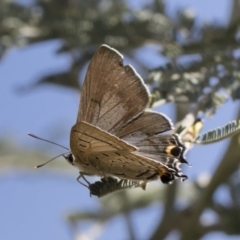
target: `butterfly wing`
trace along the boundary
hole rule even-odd
[[[185,148],[176,134],[171,135],[160,135],[158,134],[172,129],[172,123],[166,116],[156,113],[150,113],[145,111],[149,98],[149,93],[141,78],[131,66],[123,66],[123,57],[115,50],[103,44],[94,55],[89,65],[82,91],[80,106],[77,119],[77,123],[73,128],[71,134],[71,149],[74,155],[79,159],[87,157],[89,161],[93,161],[94,168],[101,169],[102,174],[108,173],[126,178],[133,179],[131,176],[139,175],[139,178],[150,179],[149,174],[155,175],[160,175],[163,182],[168,183],[178,177],[186,178],[186,176],[181,174],[179,165],[187,161],[184,158]],[[121,173],[117,172],[121,166],[126,166],[128,163],[128,167]]]
[[[119,138],[85,122],[79,122],[73,126],[71,133],[71,139],[70,143],[73,154],[77,160],[84,172],[101,176],[110,175],[116,176],[122,178],[137,180],[146,180],[146,181],[155,179],[159,176],[164,183],[166,178],[170,181],[174,180],[176,176],[181,176],[177,168],[172,168],[172,165],[168,165],[162,161],[158,160],[163,156],[158,156],[158,158],[154,158],[164,146],[159,148],[155,152],[150,150],[149,141],[146,149],[144,148],[146,141],[142,141],[137,145],[147,154],[142,154],[137,148],[120,139]],[[161,145],[167,144],[167,141],[162,141]],[[152,143],[151,147],[154,148]]]
[[[181,141],[177,134],[159,134],[171,130],[173,127],[171,122],[165,115],[154,112],[144,112],[144,113],[117,131],[116,135],[122,139],[135,146],[139,149],[135,154],[146,157],[153,160],[158,162],[169,169],[174,170],[169,172],[169,178],[171,181],[176,177],[182,177],[185,179],[187,177],[180,172],[180,165],[183,163],[187,163],[184,156],[186,151],[186,148]]]
[[[138,154],[154,160],[157,161],[171,169],[174,169],[177,174],[179,175],[181,170],[180,165],[183,163],[187,163],[186,159],[185,161],[185,156],[186,148],[181,141],[177,134],[167,134],[165,135],[157,135],[145,138],[136,143],[135,146],[138,147]]]
[[[126,125],[119,129],[118,130],[115,134],[115,135],[124,140],[134,145],[136,143],[142,139],[148,137],[146,136],[150,136],[162,133],[173,129],[173,127],[172,123],[169,118],[162,114],[156,112],[150,111],[146,111],[138,117],[133,120]]]
[[[110,152],[104,152],[104,154],[97,153],[92,153],[90,156],[90,162],[93,161],[97,169],[106,176],[110,175],[118,177],[122,179],[127,179],[143,181],[148,181],[157,179],[160,176],[164,175],[169,172],[173,173],[175,169],[171,169],[163,165],[158,162],[141,155],[135,154],[137,152],[118,151]],[[96,155],[98,158],[96,162],[96,158],[95,160]]]
[[[71,133],[71,148],[74,155],[80,165],[80,169],[86,173],[92,175],[108,176],[109,175],[116,176],[123,179],[142,180],[146,181],[155,179],[159,176],[161,176],[169,171],[173,172],[174,170],[169,169],[165,166],[144,156],[133,154],[137,152],[137,148],[131,145],[109,133],[85,122],[79,122],[73,126]]]
[[[70,145],[72,152],[75,157],[81,156],[86,158],[92,153],[104,152],[125,151],[130,152],[135,151],[138,149],[131,145],[115,136],[104,131],[99,128],[85,122],[80,122],[75,124],[72,128],[70,136]]]
[[[126,124],[143,112],[147,105],[149,100],[149,93],[142,79],[130,65],[123,66],[123,56],[114,49],[109,47],[106,45],[102,45],[94,55],[89,65],[82,89],[80,105],[78,113],[77,122],[84,121],[96,126],[108,132],[113,133],[123,125]]]

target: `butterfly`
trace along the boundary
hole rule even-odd
[[[188,177],[182,173],[180,167],[182,163],[187,163],[185,156],[186,148],[177,134],[169,133],[164,133],[173,129],[173,125],[169,118],[164,115],[157,112],[146,110],[149,102],[150,96],[149,90],[142,79],[131,65],[123,65],[123,56],[116,50],[106,45],[101,45],[92,58],[88,67],[84,83],[82,87],[80,104],[77,116],[77,122],[72,128],[70,134],[70,146],[71,152],[65,156],[66,160],[72,165],[78,168],[80,173],[78,180],[82,178],[89,184],[85,176],[116,177],[122,179],[142,181],[145,184],[150,181],[159,179],[164,183],[170,183],[179,177],[184,181]]]

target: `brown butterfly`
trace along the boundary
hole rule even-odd
[[[77,123],[72,127],[70,135],[70,144],[71,152],[65,157],[69,163],[77,167],[81,171],[78,179],[87,175],[94,175],[105,177],[113,176],[122,179],[136,180],[141,181],[145,184],[150,181],[160,178],[163,183],[171,183],[175,178],[187,179],[187,176],[180,173],[180,167],[181,163],[187,163],[184,157],[186,149],[177,134],[161,134],[174,128],[171,122],[165,115],[158,113],[145,110],[149,101],[150,95],[148,90],[142,79],[130,65],[123,66],[123,57],[118,51],[106,45],[102,45],[94,55],[90,62],[82,89],[79,111],[77,117]]]

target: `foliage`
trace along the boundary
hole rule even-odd
[[[75,1],[65,0],[37,0],[26,6],[7,0],[2,0],[0,4],[0,56],[3,57],[6,51],[13,46],[23,46],[59,38],[62,44],[55,54],[68,54],[72,60],[71,66],[66,72],[54,73],[37,80],[28,89],[32,89],[41,84],[54,84],[79,89],[79,74],[87,62],[91,58],[97,47],[104,43],[116,48],[122,53],[131,58],[147,73],[148,67],[134,55],[134,50],[146,45],[153,45],[159,50],[158,54],[166,59],[166,63],[154,69],[150,70],[146,81],[150,88],[153,96],[152,106],[160,105],[166,102],[171,102],[175,103],[178,121],[181,121],[190,112],[195,118],[200,112],[204,116],[209,116],[214,114],[217,108],[229,99],[240,100],[240,67],[239,40],[240,5],[238,0],[232,0],[232,9],[227,27],[211,23],[199,25],[194,14],[189,10],[181,10],[174,19],[167,15],[164,3],[160,0],[155,0],[139,9],[133,9],[124,1],[102,0]],[[220,163],[207,186],[202,186],[196,182],[191,184],[185,192],[195,193],[184,209],[179,209],[176,205],[180,186],[176,183],[168,187],[159,195],[154,192],[137,196],[133,201],[129,199],[124,191],[111,195],[111,199],[105,197],[102,203],[117,202],[121,205],[117,210],[108,203],[96,214],[85,212],[75,213],[69,216],[70,223],[74,225],[79,221],[92,219],[96,221],[105,222],[118,214],[123,213],[129,226],[129,234],[134,240],[134,231],[128,214],[133,210],[145,207],[153,202],[162,202],[164,211],[163,216],[152,234],[151,239],[163,239],[174,230],[178,230],[182,239],[199,239],[206,234],[212,231],[222,231],[228,234],[240,234],[239,224],[240,201],[239,190],[239,179],[235,178],[239,163],[239,138],[236,134],[231,140],[228,148]],[[214,192],[224,183],[230,189],[233,203],[227,206],[219,204],[213,197]],[[207,133],[196,143],[205,143],[210,140],[214,141],[230,135],[229,127]],[[210,209],[218,215],[220,221],[207,226],[198,220],[206,209]],[[234,124],[234,131],[239,133],[239,124]],[[240,119],[240,113],[235,119]]]
[[[198,139],[195,143],[198,144],[207,144],[216,142],[222,140],[226,138],[234,135],[240,132],[240,119],[238,123],[236,122],[238,121],[233,121],[221,128],[217,128],[216,130],[209,131],[203,134],[202,135],[201,140]]]

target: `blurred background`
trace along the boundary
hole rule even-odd
[[[147,83],[153,96],[152,106],[154,110],[162,112],[171,118],[174,124],[182,120],[190,113],[195,117],[201,117],[204,122],[202,132],[218,128],[235,119],[240,119],[239,103],[240,93],[240,31],[240,4],[238,0],[179,0],[124,1],[104,0],[1,0],[0,5],[0,111],[0,238],[10,240],[45,239],[78,240],[103,239],[130,240],[161,239],[200,239],[204,240],[217,239],[240,239],[240,139],[239,134],[225,140],[210,145],[196,145],[188,152],[187,157],[192,167],[184,166],[182,171],[190,177],[187,181],[165,186],[159,181],[148,184],[146,191],[139,189],[132,189],[111,194],[103,198],[89,197],[89,191],[77,182],[78,171],[67,163],[62,157],[44,167],[37,170],[33,167],[65,152],[59,147],[28,137],[26,133],[30,132],[68,147],[70,130],[75,123],[79,103],[81,87],[89,60],[100,45],[104,43],[114,47],[124,55],[124,63],[133,65]],[[92,183],[99,178],[88,178]]]

